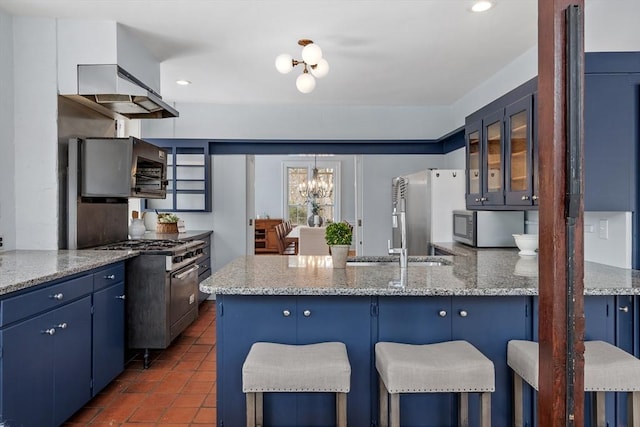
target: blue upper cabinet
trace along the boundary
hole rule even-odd
[[[148,210],[179,212],[211,212],[212,208],[211,181],[211,159],[208,141],[197,142],[176,140],[151,139],[148,141],[168,150],[167,173],[168,184],[166,199],[147,199],[144,208]]]
[[[534,191],[534,178],[536,174],[534,168],[533,110],[533,95],[529,95],[507,106],[505,110],[505,204],[526,206],[537,205],[538,196]]]

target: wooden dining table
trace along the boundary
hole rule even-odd
[[[298,225],[291,230],[287,235],[287,237],[298,239],[298,255],[329,255],[329,248],[325,240],[325,227],[311,227],[304,225]]]

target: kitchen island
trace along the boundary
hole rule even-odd
[[[201,283],[201,290],[215,294],[217,299],[218,425],[244,425],[244,397],[241,390],[241,367],[252,342],[267,341],[296,344],[334,340],[346,343],[352,368],[352,386],[348,398],[348,423],[353,426],[369,426],[377,424],[377,380],[372,349],[377,341],[424,343],[466,338],[494,362],[496,370],[496,391],[492,397],[492,419],[495,426],[511,425],[511,377],[506,362],[506,345],[509,339],[537,339],[537,257],[520,257],[513,249],[475,250],[452,244],[442,244],[441,249],[458,255],[420,258],[433,264],[425,266],[413,263],[403,272],[396,263],[379,263],[366,261],[385,261],[386,257],[364,258],[342,270],[331,268],[331,257],[299,256],[250,256],[236,259]],[[640,272],[585,262],[585,310],[587,321],[586,338],[611,342],[634,353],[636,298],[640,293]],[[278,394],[265,395],[265,423],[274,426],[296,425],[315,426],[331,425],[334,411],[331,396]],[[454,425],[456,401],[452,394],[407,395],[401,398],[403,426]],[[607,409],[607,420],[615,426],[617,414],[624,409],[623,400],[611,394]],[[470,416],[476,416],[478,402],[473,395]],[[531,424],[534,415],[530,401],[525,417]],[[293,407],[298,408],[293,418],[287,415]]]

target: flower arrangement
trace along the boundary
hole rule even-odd
[[[177,223],[179,219],[179,218],[176,214],[170,213],[159,213],[158,215],[157,222],[162,223]]]

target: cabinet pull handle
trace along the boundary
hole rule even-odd
[[[475,202],[479,202],[482,200],[479,198],[475,198]]]
[[[117,299],[125,300],[126,298],[126,296],[124,295],[119,295],[114,297]]]
[[[41,332],[44,334],[50,335],[50,336],[55,334],[55,328],[50,328],[44,331]]]
[[[479,200],[483,202],[488,200],[488,198],[487,197],[483,197]]]
[[[66,329],[68,326],[69,325],[65,322],[61,323],[56,326],[61,329]]]
[[[532,200],[536,201],[537,200],[540,198],[536,195],[533,195],[532,198]]]
[[[292,313],[288,310],[283,310],[283,312],[282,313],[284,317],[289,317],[291,314]]]
[[[444,318],[445,317],[447,316],[447,311],[445,310],[440,310],[438,313],[439,316]]]
[[[60,301],[61,300],[64,298],[63,293],[57,293],[55,294],[50,296],[50,298]]]
[[[530,197],[526,195],[523,195],[521,198],[521,200],[525,201],[530,199]]]
[[[466,310],[460,310],[459,313],[460,316],[463,317],[467,317],[468,313]]]
[[[619,307],[619,311],[626,313],[630,311],[629,310],[628,306],[621,306],[623,307]]]
[[[104,276],[105,279],[110,280],[114,280],[115,278],[115,274],[111,274],[111,275]]]
[[[304,309],[303,314],[306,317],[310,317],[311,315],[311,311],[309,310],[305,310]]]

